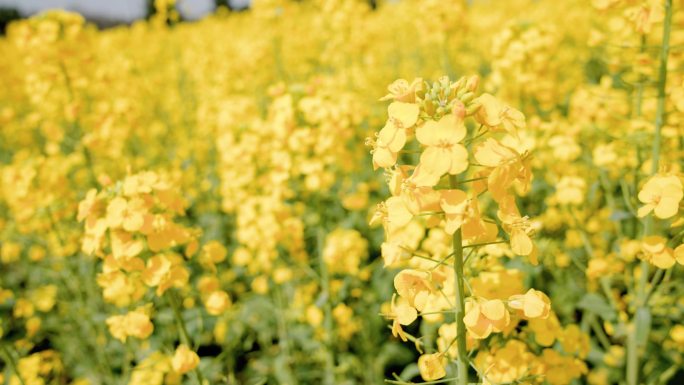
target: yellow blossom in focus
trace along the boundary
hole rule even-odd
[[[518,314],[528,319],[540,318],[544,319],[548,317],[550,313],[550,300],[544,293],[531,288],[523,295],[515,295],[510,297],[508,301],[508,307],[518,310]]]
[[[510,321],[510,315],[505,306],[503,301],[497,299],[492,300],[472,301],[466,302],[466,312],[464,316],[463,321],[468,331],[472,334],[474,338],[481,339],[487,338],[493,332],[499,332],[503,331]]]
[[[380,99],[381,101],[388,100],[394,100],[407,103],[413,103],[415,100],[415,92],[421,88],[423,83],[422,79],[418,78],[419,79],[415,79],[410,83],[404,79],[400,79],[396,80],[391,84],[387,88],[389,93]]]
[[[638,209],[638,217],[643,217],[653,211],[656,217],[663,219],[669,218],[677,214],[679,203],[684,196],[682,183],[678,177],[671,175],[661,175],[660,174],[652,177],[647,181],[639,192],[638,197],[641,202],[646,204]]]
[[[478,122],[487,126],[494,131],[499,130],[503,130],[516,137],[518,130],[525,127],[525,117],[521,112],[507,105],[492,95],[485,93],[478,97],[475,102],[481,106],[475,117]]]
[[[420,186],[433,186],[441,176],[447,173],[454,175],[458,174],[465,170],[468,166],[468,154],[466,148],[460,143],[464,138],[467,132],[463,120],[453,115],[448,115],[441,118],[439,121],[429,120],[416,129],[416,137],[419,142],[426,147],[422,153],[420,159],[420,166],[422,171],[431,177],[423,183],[417,184]]]
[[[419,109],[417,105],[403,102],[393,102],[388,108],[389,119],[386,124],[379,132],[373,150],[373,160],[374,168],[382,167],[387,168],[393,166],[396,162],[397,158],[397,154],[405,145],[407,136],[406,130],[412,127],[417,121]]]

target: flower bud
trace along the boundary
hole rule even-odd
[[[469,78],[467,82],[466,87],[469,91],[473,92],[478,88],[480,79],[479,80],[479,76],[475,75],[474,75]]]
[[[475,93],[471,92],[468,92],[464,94],[459,98],[461,102],[466,103],[467,103],[471,102],[474,98],[475,97]]]
[[[451,111],[458,120],[462,120],[465,119],[466,113],[466,108],[465,104],[461,101],[457,99],[455,100],[454,101],[454,105],[451,110]]]

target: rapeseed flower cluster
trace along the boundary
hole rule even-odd
[[[491,296],[472,289],[469,280],[479,271],[496,274],[502,271],[497,257],[479,253],[485,246],[495,246],[513,255],[524,256],[532,264],[537,264],[537,249],[532,240],[533,228],[530,219],[521,215],[517,207],[514,194],[528,192],[532,178],[529,153],[503,143],[516,143],[519,130],[526,128],[525,117],[521,112],[488,93],[478,93],[479,78],[475,76],[452,81],[445,77],[433,82],[398,80],[389,86],[388,121],[372,141],[373,166],[386,168],[391,197],[378,206],[373,222],[382,223],[387,236],[382,251],[386,266],[407,266],[393,278],[398,297],[392,301],[388,317],[393,318],[392,333],[405,341],[411,339],[422,354],[416,363],[425,382],[445,378],[449,371],[458,383],[470,383],[468,356],[477,349],[480,363],[474,365],[479,379],[485,383],[524,381],[560,366],[567,375],[551,381],[555,384],[567,384],[588,370],[582,360],[589,352],[568,350],[569,357],[550,350],[539,357],[527,351],[521,323],[547,320],[551,314],[550,299],[543,293],[531,288],[525,292],[521,284],[509,294],[497,293],[497,284],[507,288],[509,282],[492,282]],[[436,352],[423,351],[422,346],[429,344],[421,337],[412,336],[404,330],[421,316],[425,322],[441,324]],[[509,347],[521,346],[526,353],[513,351],[513,355],[526,356],[512,372],[502,368],[502,373],[490,372],[504,357],[497,357],[497,349],[506,339]],[[478,259],[492,258],[487,266],[478,267]],[[587,336],[580,332],[573,338],[586,340]],[[495,217],[486,216],[487,211],[496,213]],[[503,338],[488,338],[501,333]],[[434,234],[440,234],[440,238],[432,240]]]

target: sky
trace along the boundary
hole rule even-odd
[[[124,21],[131,21],[144,17],[145,13],[145,0],[0,0],[0,7],[10,7],[18,9],[20,13],[24,16],[32,15],[48,9],[63,9],[78,12],[88,17],[114,19]],[[185,19],[196,19],[200,18],[207,13],[213,10],[214,6],[214,0],[178,0],[178,8]],[[243,6],[249,2],[249,0],[232,0],[230,3],[236,6]]]

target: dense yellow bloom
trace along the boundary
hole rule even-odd
[[[360,265],[367,257],[368,241],[364,239],[360,233],[354,230],[344,229],[336,229],[327,235],[323,253],[323,258],[327,265],[330,273],[341,273],[355,275],[359,273]]]
[[[383,360],[374,360],[373,371],[361,364],[382,357],[402,339],[408,372],[432,381],[453,375],[456,361],[467,361],[464,382],[490,384],[637,384],[662,377],[684,360],[684,332],[675,321],[682,304],[679,263],[684,264],[682,237],[684,84],[680,2],[660,0],[545,1],[511,0],[496,3],[460,0],[381,1],[349,0],[255,0],[244,13],[223,9],[191,24],[180,21],[181,1],[156,0],[152,19],[100,30],[75,13],[51,11],[9,24],[0,46],[0,214],[0,330],[5,370],[0,383],[34,385],[103,383],[180,384],[189,369],[206,384],[267,378],[278,383],[352,383],[389,371]],[[477,73],[453,81],[445,76],[429,82],[414,75]],[[372,230],[365,224],[368,207],[378,203],[372,222],[385,228]],[[392,328],[375,323],[379,307]],[[378,132],[367,140],[372,156],[360,145],[369,132]],[[137,353],[122,356],[122,340]],[[181,343],[174,356],[166,350]]]

